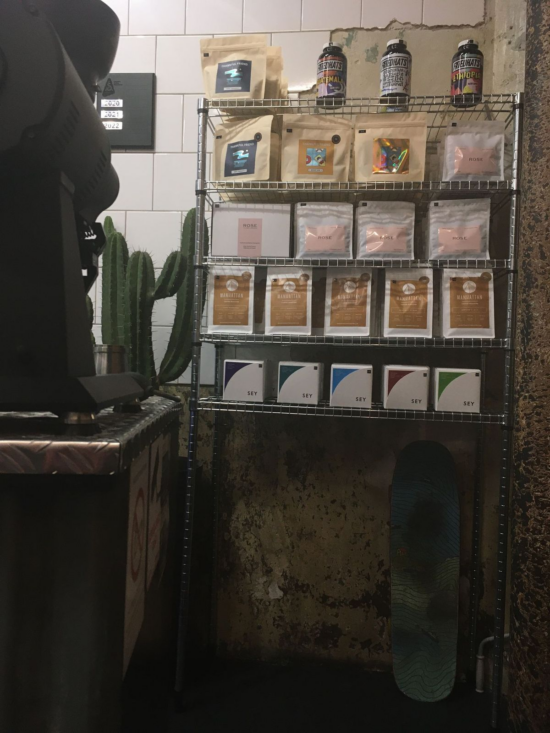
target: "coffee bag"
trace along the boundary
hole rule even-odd
[[[358,259],[386,259],[409,260],[414,258],[414,241],[415,207],[414,203],[404,202],[390,202],[367,201],[359,203],[356,213],[356,251]]]
[[[270,267],[267,274],[265,334],[311,334],[312,322],[312,268],[283,268]]]
[[[267,49],[267,58],[265,95],[265,99],[269,99],[276,100],[281,98],[281,80],[283,68],[283,63],[282,50],[280,46],[269,46]]]
[[[446,338],[495,338],[494,308],[494,279],[493,272],[489,270],[451,270],[447,269],[443,271],[442,286],[442,335]]]
[[[356,181],[424,181],[427,132],[427,117],[425,113],[389,113],[381,114],[358,115],[355,124],[354,173]]]
[[[442,180],[447,181],[461,180],[465,181],[470,180],[498,181],[504,179],[505,124],[503,120],[471,121],[466,122],[456,121],[452,122],[448,125],[444,143],[444,159]]]
[[[348,268],[328,268],[327,275],[325,319],[325,334],[330,335],[351,335],[366,336],[370,335],[372,287],[372,271],[368,269]]]
[[[319,181],[342,182],[348,181],[349,175],[350,154],[352,135],[352,123],[342,118],[314,115],[284,115],[282,134],[282,180],[294,182],[303,181]]]
[[[216,128],[214,136],[213,165],[213,176],[215,181],[244,180],[262,181],[267,180],[276,180],[278,163],[278,136],[272,132],[273,116],[267,115],[250,118],[229,120]]]
[[[429,259],[489,259],[489,239],[491,204],[490,199],[480,199],[460,200],[456,199],[431,202],[429,209]]]
[[[433,308],[433,271],[429,269],[387,269],[385,273],[384,334],[385,337],[400,336],[432,338]]]
[[[353,205],[345,203],[321,202],[317,203],[300,203],[296,205],[295,216],[295,256],[299,259],[323,258],[332,259],[351,259],[353,255],[352,247],[353,217]]]
[[[208,333],[220,332],[227,333],[253,333],[254,321],[254,267],[232,267],[213,267],[209,270],[208,279],[208,306],[207,310],[208,320]]]
[[[267,63],[267,48],[266,35],[251,35],[201,39],[201,59],[205,96],[209,99],[263,99],[265,94]]]

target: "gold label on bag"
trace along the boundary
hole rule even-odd
[[[251,273],[246,272],[241,275],[215,275],[214,288],[213,325],[218,326],[249,326],[249,308]]]
[[[368,297],[370,274],[364,273],[359,277],[341,277],[332,279],[330,325],[336,327],[360,327],[364,328],[367,324]]]
[[[390,286],[390,301],[389,328],[420,329],[424,330],[428,328],[428,277],[420,280],[392,280]]]
[[[409,174],[410,152],[410,139],[386,138],[375,138],[373,141],[373,174]]]
[[[490,329],[490,283],[492,275],[484,272],[481,276],[473,278],[467,277],[452,277],[450,281],[450,328]]]
[[[298,173],[301,175],[309,175],[313,176],[322,175],[333,175],[334,167],[334,144],[328,140],[299,140],[298,163]]]
[[[308,285],[309,275],[304,274],[298,277],[274,277],[271,281],[271,326],[307,326],[308,307]]]

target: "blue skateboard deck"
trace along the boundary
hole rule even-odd
[[[394,675],[399,689],[407,696],[418,701],[435,702],[446,698],[451,692],[455,683],[458,624],[459,550],[459,505],[455,466],[450,452],[440,443],[428,441],[410,443],[400,454],[393,477],[391,505],[391,557],[392,647]]]

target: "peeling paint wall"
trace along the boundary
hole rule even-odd
[[[401,424],[373,421],[224,415],[220,419],[222,425],[219,545],[217,634],[220,651],[227,655],[271,659],[296,657],[354,661],[376,669],[390,665],[389,489],[398,452],[413,439],[439,439],[451,450],[457,465],[461,505],[460,670],[466,667],[472,532],[473,498],[477,429],[458,425]],[[350,80],[356,95],[378,95],[378,64],[387,40],[397,35],[406,39],[413,56],[413,94],[448,94],[450,61],[459,41],[471,35],[481,43],[485,56],[485,91],[515,91],[523,86],[523,0],[492,0],[486,3],[486,21],[477,27],[430,28],[392,23],[386,29],[350,29],[333,31],[332,37],[343,42],[349,61]],[[499,428],[485,429],[486,458],[483,482],[481,593],[478,637],[491,634],[494,600],[498,489]],[[200,455],[206,466],[204,492],[208,486],[212,417],[201,416]],[[377,354],[361,351],[362,359],[398,360],[403,354]],[[319,355],[303,352],[269,357],[315,360]],[[345,353],[325,355],[325,362],[347,359]],[[455,363],[454,353],[448,352],[450,364]],[[247,358],[251,354],[242,352],[236,357]],[[446,365],[440,352],[438,365]]]

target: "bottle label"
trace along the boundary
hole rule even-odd
[[[482,94],[483,76],[483,58],[476,55],[463,54],[460,58],[452,62],[451,89],[451,96],[467,94]]]
[[[322,57],[318,62],[317,67],[317,98],[345,98],[346,94],[347,70],[345,61],[342,57],[334,56]]]
[[[409,55],[398,53],[394,53],[382,58],[381,67],[381,72],[380,91],[381,95],[403,94],[410,95],[412,64],[412,59]]]

